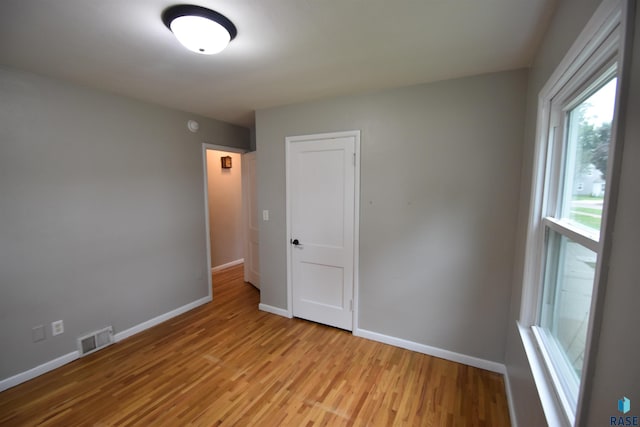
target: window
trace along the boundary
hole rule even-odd
[[[581,402],[581,387],[588,358],[593,311],[596,304],[603,244],[606,233],[604,225],[609,199],[604,190],[610,180],[614,148],[615,111],[622,57],[622,1],[610,0],[603,3],[540,94],[538,116],[537,141],[526,256],[520,330],[539,391],[552,395],[541,399],[548,419],[555,419],[550,424],[574,424]]]
[[[580,96],[560,100],[550,123],[559,125],[552,128],[553,139],[549,141],[547,168],[544,175],[545,187],[542,197],[546,206],[540,218],[543,243],[540,248],[541,256],[541,296],[533,328],[540,345],[545,348],[550,364],[558,379],[558,386],[571,411],[575,414],[583,369],[593,288],[596,276],[596,268],[600,250],[601,221],[604,208],[604,198],[602,194],[595,196],[584,196],[574,189],[581,187],[575,184],[594,164],[601,174],[607,171],[610,142],[610,130],[614,111],[616,88],[616,64],[597,76],[594,83],[590,84]]]

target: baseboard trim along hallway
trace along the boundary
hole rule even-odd
[[[227,269],[228,268],[239,265],[244,263],[244,258],[242,258],[227,263],[212,267],[211,270],[212,273]]]

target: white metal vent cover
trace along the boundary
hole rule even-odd
[[[78,349],[80,356],[84,356],[88,354],[92,353],[113,343],[113,331],[111,326],[102,329],[78,338]]]

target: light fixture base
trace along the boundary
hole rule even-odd
[[[214,54],[219,52],[225,48],[227,44],[237,36],[237,29],[233,23],[223,15],[215,11],[199,6],[182,4],[170,7],[164,10],[161,17],[163,22],[168,29],[172,31],[178,40],[188,49],[194,52],[202,54]]]

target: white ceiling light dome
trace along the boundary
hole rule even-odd
[[[209,55],[221,52],[237,34],[237,30],[235,26],[229,19],[215,11],[198,6],[192,5],[177,5],[169,8],[164,11],[162,15],[162,19],[165,25],[172,31],[179,42],[189,50],[196,53]]]

